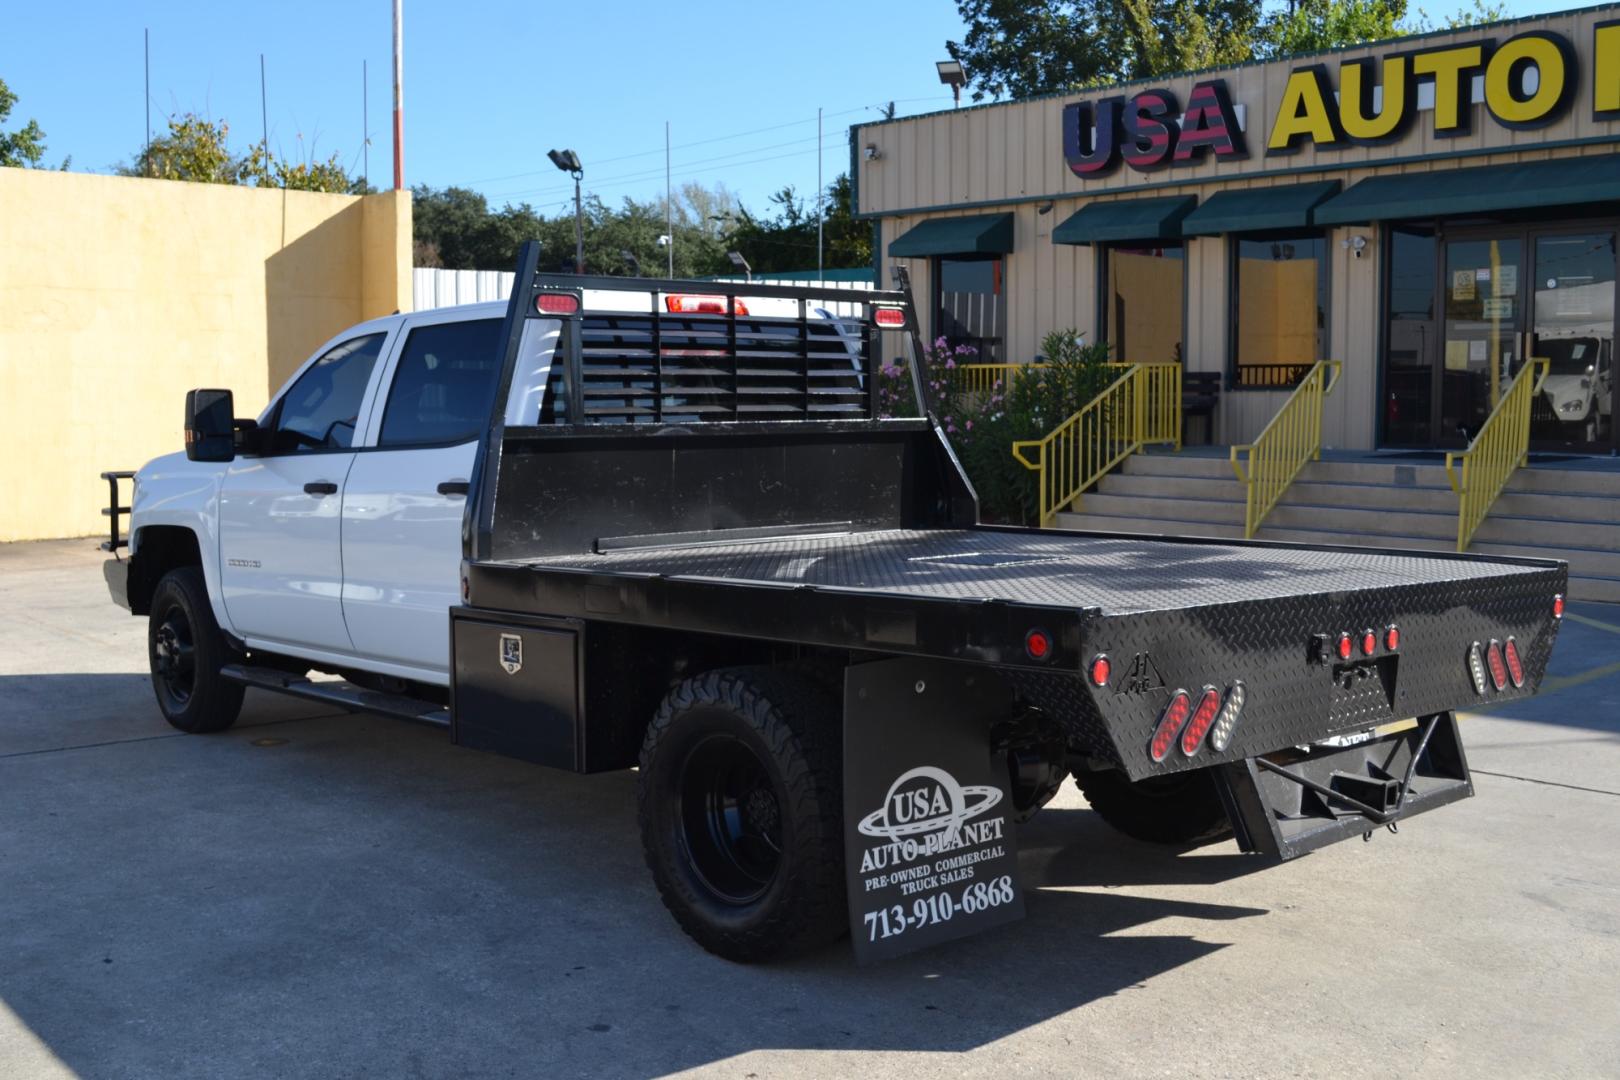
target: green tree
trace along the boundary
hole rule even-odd
[[[364,182],[349,175],[336,153],[324,160],[295,161],[276,156],[260,144],[253,144],[244,154],[231,150],[227,121],[207,119],[192,112],[169,117],[167,133],[157,138],[131,162],[114,167],[118,174],[193,182],[268,187],[335,193],[363,193]]]
[[[741,251],[756,273],[812,269],[817,263],[817,221],[813,206],[808,206],[791,185],[770,196],[771,211],[762,217],[740,208],[726,237],[726,249]],[[822,258],[825,268],[869,267],[872,263],[872,231],[870,223],[854,218],[852,202],[853,189],[849,177],[843,173],[826,188],[822,234]]]
[[[1329,49],[1390,38],[1433,28],[1426,14],[1408,20],[1408,0],[1298,0],[1264,10],[1262,0],[958,0],[958,8],[967,29],[961,41],[946,41],[947,52],[965,65],[973,100],[1026,98],[1240,62]],[[1448,28],[1501,19],[1503,6],[1486,0],[1468,0],[1471,5],[1443,21]]]
[[[1409,31],[1404,22],[1407,12],[1407,0],[1297,0],[1290,10],[1274,16],[1264,27],[1264,45],[1267,55],[1278,56],[1320,51],[1342,46],[1391,39]]]
[[[25,125],[12,133],[0,129],[0,167],[12,167],[43,168],[46,149],[45,134],[36,120],[30,118]],[[17,96],[0,78],[0,126],[5,124],[18,100]],[[62,161],[60,169],[66,170],[71,158]]]
[[[1261,0],[958,0],[958,9],[968,30],[961,41],[947,41],[946,50],[966,68],[975,102],[989,98],[1017,99],[1250,59],[1254,32],[1261,20]]]
[[[223,120],[213,121],[191,112],[168,117],[168,132],[156,138],[132,162],[117,166],[116,171],[123,175],[216,184],[247,184],[261,173],[263,165],[258,147],[246,155],[237,155],[229,149],[229,124]]]

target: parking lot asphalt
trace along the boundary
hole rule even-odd
[[[1541,697],[1462,722],[1476,798],[1280,866],[1239,855],[1231,843],[1181,853],[1129,841],[1100,823],[1071,786],[1019,836],[1029,916],[1012,926],[875,967],[856,968],[845,945],[787,965],[745,968],[709,956],[684,937],[662,908],[642,862],[632,805],[633,774],[575,777],[451,746],[444,731],[251,693],[241,723],[221,736],[181,736],[159,718],[144,671],[144,625],[108,602],[93,540],[0,545],[0,1077],[521,1077],[695,1075],[744,1078],[836,1076],[1612,1076],[1620,1074],[1620,608],[1572,604]]]

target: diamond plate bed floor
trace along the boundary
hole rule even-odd
[[[1096,607],[1111,615],[1327,593],[1541,573],[1555,564],[1482,559],[1427,553],[1373,553],[1361,550],[1097,537],[991,530],[886,530],[819,536],[800,536],[612,550],[597,554],[551,555],[518,563],[536,569],[807,586],[974,600],[985,599],[1070,607]]]

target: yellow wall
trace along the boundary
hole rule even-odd
[[[93,534],[105,528],[103,469],[135,469],[152,457],[180,449],[184,392],[213,385],[235,390],[238,416],[255,416],[291,371],[320,343],[352,323],[410,307],[411,210],[408,192],[361,197],[0,168],[0,425],[8,447],[0,459],[0,541]]]

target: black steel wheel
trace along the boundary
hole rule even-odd
[[[1197,770],[1132,782],[1119,770],[1074,772],[1075,783],[1097,814],[1113,828],[1136,839],[1161,844],[1194,845],[1210,843],[1232,835],[1230,821],[1208,770]]]
[[[845,928],[838,709],[826,688],[800,675],[762,667],[717,670],[682,682],[667,695],[650,726],[641,752],[638,803],[644,852],[663,901],[686,932],[711,952],[744,963],[792,956],[837,939]]]
[[[244,693],[243,685],[223,679],[218,672],[229,656],[229,647],[214,618],[200,568],[186,566],[164,575],[154,591],[149,615],[148,646],[152,684],[161,712],[173,727],[191,733],[217,732],[231,727],[240,712]]]

